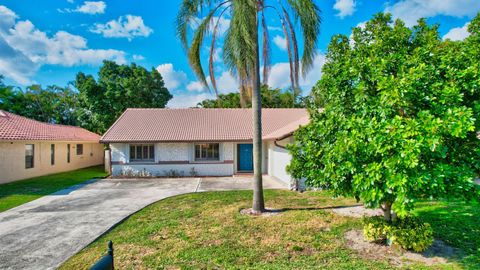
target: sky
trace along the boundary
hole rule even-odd
[[[65,86],[74,80],[77,73],[81,71],[88,74],[96,75],[104,58],[122,64],[129,64],[133,62],[148,69],[156,69],[161,73],[167,87],[174,97],[166,106],[171,107],[190,107],[202,100],[214,97],[208,89],[204,89],[190,69],[184,49],[175,34],[175,21],[181,0],[115,0],[109,1],[57,0],[0,0],[0,72],[5,78],[6,84],[22,87],[33,84]],[[407,26],[413,26],[419,18],[425,17],[428,23],[438,23],[441,36],[445,39],[460,40],[468,36],[467,27],[468,23],[480,10],[480,0],[392,0],[388,1],[372,0],[315,0],[322,13],[322,26],[317,48],[317,53],[312,70],[301,80],[300,85],[306,94],[321,77],[321,69],[325,59],[324,55],[331,37],[336,34],[350,35],[353,27],[360,26],[377,12],[390,12],[393,17],[403,19]],[[288,57],[280,21],[276,18],[274,13],[266,13],[272,47],[272,68],[268,83],[271,87],[288,88],[290,84],[289,80]],[[225,93],[238,91],[236,79],[231,75],[222,63],[222,34],[215,50],[215,74],[219,91]],[[224,33],[229,23],[229,16],[224,14],[219,23],[220,33]],[[202,49],[202,60],[204,64],[208,63],[208,54],[210,42],[206,41]],[[303,44],[300,37],[299,48]],[[200,13],[199,18],[206,15]]]

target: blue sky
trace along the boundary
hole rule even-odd
[[[95,75],[101,62],[104,58],[123,63],[134,62],[147,68],[158,68],[174,98],[167,106],[172,107],[186,107],[195,105],[198,101],[212,97],[197,81],[190,68],[184,51],[174,33],[174,22],[181,0],[160,1],[156,0],[87,1],[79,0],[0,0],[0,74],[4,74],[6,83],[21,86],[37,83],[44,85],[56,84],[62,86],[74,80],[76,73],[80,71]],[[467,36],[466,25],[480,10],[480,0],[401,0],[393,1],[365,0],[320,0],[315,1],[322,11],[322,26],[314,68],[300,84],[306,93],[320,77],[326,48],[332,35],[340,33],[349,35],[352,28],[370,19],[374,13],[384,11],[391,12],[395,18],[401,18],[411,27],[419,17],[426,17],[429,23],[439,23],[442,37],[459,40]],[[281,23],[271,14],[267,14],[267,20],[271,27],[270,35],[272,42],[272,74],[269,80],[271,86],[284,88],[289,86],[287,56],[284,46],[282,32],[277,30]],[[219,59],[215,64],[216,77],[221,92],[225,93],[237,90],[235,79],[226,70]],[[221,22],[222,27],[228,27],[228,15]],[[208,47],[205,45],[203,59],[206,64]]]

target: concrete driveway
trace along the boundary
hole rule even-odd
[[[70,257],[75,254],[113,226],[135,212],[156,201],[173,196],[187,193],[207,191],[251,189],[252,179],[247,177],[221,177],[217,178],[133,179],[106,179],[72,187],[44,197],[4,212],[0,214],[0,269],[54,269]],[[283,184],[266,176],[264,180],[264,188],[287,188]]]

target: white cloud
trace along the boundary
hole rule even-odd
[[[148,37],[153,31],[150,27],[146,26],[141,16],[127,15],[125,16],[121,16],[116,20],[112,20],[104,24],[96,23],[90,31],[94,33],[101,34],[105,37],[110,38],[127,38],[129,41],[138,36]]]
[[[210,32],[213,32],[214,28],[218,21],[217,36],[223,36],[228,29],[230,25],[230,19],[226,18],[223,16],[221,17],[215,16],[212,18],[212,22],[210,25]],[[193,29],[197,29],[200,24],[205,17],[203,18],[197,18],[193,20],[190,26]]]
[[[231,73],[227,71],[223,71],[220,75],[215,77],[217,86],[218,92],[224,94],[233,92],[237,92],[239,89],[239,85],[238,81]],[[187,90],[194,92],[209,91],[203,85],[200,81],[191,81],[187,86]],[[206,79],[213,91],[213,87],[211,85],[211,78],[209,75]]]
[[[77,7],[76,11],[81,13],[92,14],[102,14],[105,12],[106,6],[105,2],[101,1],[85,1],[84,4],[78,7]]]
[[[27,20],[21,21],[16,21],[17,15],[12,11],[4,6],[0,6],[0,73],[22,84],[30,83],[30,79],[40,67],[47,64],[64,66],[87,65],[98,65],[105,59],[111,60],[121,63],[125,63],[125,52],[111,49],[104,50],[102,49],[92,49],[88,48],[86,39],[80,36],[71,34],[64,31],[58,31],[52,36],[50,36],[35,27],[32,22]]]
[[[399,18],[403,20],[408,27],[415,25],[418,19],[432,17],[439,15],[451,16],[460,18],[465,16],[472,17],[480,10],[480,1],[476,0],[431,0],[427,1],[423,0],[401,0],[392,5],[388,5],[384,11],[387,12],[392,13],[394,19]]]
[[[157,71],[161,74],[167,88],[170,90],[176,89],[187,81],[187,76],[184,71],[179,70],[175,70],[173,64],[171,63],[165,63],[167,64],[162,64],[157,67]]]
[[[279,35],[276,35],[273,39],[273,41],[277,47],[281,49],[282,50],[286,51],[287,50],[286,39],[283,37]]]
[[[356,4],[355,0],[336,0],[334,5],[333,8],[339,12],[339,13],[335,15],[343,19],[344,17],[352,15],[356,10]]]
[[[146,58],[142,55],[140,55],[134,54],[132,57],[134,61],[140,61],[145,59]]]
[[[106,5],[107,4],[103,1],[85,1],[82,5],[78,6],[74,9],[57,9],[58,12],[65,13],[65,12],[70,13],[74,12],[88,14],[92,14],[90,15],[97,14],[101,14],[105,13]],[[72,3],[75,1],[66,0],[68,1],[66,2]]]
[[[237,80],[231,73],[227,71],[223,71],[219,77],[216,77],[216,81],[217,87],[219,93],[224,93],[237,92],[239,89],[239,84]],[[210,78],[207,79],[210,80]]]
[[[4,6],[0,6],[0,33],[3,32],[5,32],[15,24],[15,21],[18,17],[13,11]]]
[[[270,75],[268,81],[268,86],[275,88],[287,88],[291,86],[290,75],[290,67],[288,62],[280,62],[272,65]],[[314,60],[313,66],[311,70],[307,74],[304,79],[301,75],[299,84],[301,88],[305,91],[309,92],[311,89],[321,77],[322,73],[322,68],[325,62],[325,55],[318,53]]]
[[[206,99],[213,99],[217,98],[213,95],[205,92],[206,93],[192,94],[187,94],[173,95],[173,98],[168,102],[167,107],[170,108],[185,108],[196,107],[197,104],[202,101]]]
[[[199,81],[191,81],[187,86],[187,90],[193,92],[201,92],[206,91],[206,89],[203,84]]]
[[[281,27],[277,26],[267,26],[267,29],[271,31],[283,31],[283,29]]]
[[[222,48],[215,48],[214,50],[213,57],[213,61],[217,63],[222,61],[221,52],[222,54]]]
[[[468,31],[468,27],[469,23],[467,23],[462,27],[458,27],[450,29],[450,31],[446,34],[443,37],[444,40],[449,39],[453,41],[457,41],[462,40],[469,36],[470,34]]]

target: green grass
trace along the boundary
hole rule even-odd
[[[81,183],[93,178],[99,178],[104,177],[107,175],[104,171],[103,166],[96,166],[72,171],[55,174],[32,178],[0,185],[0,212],[4,211],[44,196],[68,187],[74,185]]]
[[[356,202],[345,199],[332,199],[327,192],[308,192],[300,194],[295,192],[267,190],[265,194],[268,206],[277,209],[283,208],[288,209],[280,215],[268,217],[252,217],[240,215],[238,210],[251,206],[251,191],[210,192],[183,195],[166,199],[145,208],[132,216],[67,261],[60,269],[87,269],[106,252],[107,240],[113,240],[115,253],[115,264],[118,269],[390,269],[394,268],[386,261],[375,261],[366,259],[356,252],[348,248],[343,236],[347,230],[362,228],[360,219],[338,216],[327,210],[331,206],[352,205]],[[477,253],[470,261],[460,260],[451,264],[430,266],[420,265],[405,266],[406,269],[474,269],[471,261],[479,258]],[[453,240],[462,229],[463,225],[458,228],[447,227],[443,228],[440,237],[447,235],[452,245],[463,246]],[[427,209],[423,207],[418,212],[427,213],[431,222],[444,221],[443,213],[435,208]],[[478,231],[471,231],[463,226],[466,239],[474,246],[478,244]],[[467,213],[479,212],[478,205],[463,205],[458,208]],[[466,215],[461,219],[468,219],[472,216]],[[439,224],[433,224],[436,229]]]
[[[416,212],[422,219],[431,224],[434,231],[435,237],[441,239],[449,245],[455,247],[460,248],[465,254],[460,260],[466,269],[480,269],[480,205],[477,201],[469,203],[456,201],[444,201],[440,202],[425,202],[418,204]]]

